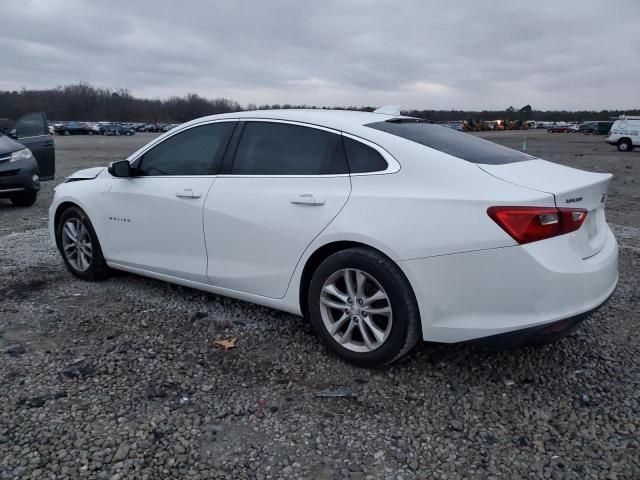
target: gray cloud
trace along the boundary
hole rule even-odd
[[[400,103],[409,108],[501,108],[529,103],[540,109],[617,108],[640,108],[637,80],[640,76],[638,21],[640,17],[640,3],[635,0],[620,0],[614,3],[575,1],[500,2],[335,0],[319,2],[241,0],[173,2],[160,0],[93,2],[62,0],[5,0],[1,8],[4,20],[0,34],[2,66],[0,89],[44,88],[81,81],[114,88],[129,88],[135,95],[161,97],[195,92],[209,97],[230,97],[242,103],[300,103],[324,105],[373,105]]]

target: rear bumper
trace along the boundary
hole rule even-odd
[[[618,280],[618,247],[614,236],[608,227],[604,247],[590,258],[582,259],[570,247],[569,239],[559,237],[523,246],[516,246],[399,262],[413,287],[421,313],[423,340],[450,343],[472,340],[529,329],[534,333],[553,323],[586,314],[604,303],[614,290]]]
[[[476,341],[482,344],[502,348],[514,348],[526,345],[551,343],[573,333],[588,317],[607,303],[613,294],[613,293],[602,303],[593,309],[571,317],[542,325],[500,334],[482,338]]]

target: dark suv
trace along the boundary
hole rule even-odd
[[[40,181],[53,179],[55,174],[55,155],[53,139],[49,132],[46,116],[42,113],[31,113],[19,118],[13,127],[6,127],[0,130],[0,198],[9,198],[15,206],[30,206],[35,203],[40,186]]]

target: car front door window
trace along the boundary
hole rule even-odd
[[[165,140],[148,151],[137,161],[136,170],[138,176],[176,176],[209,175],[215,172],[215,167],[224,152],[228,139],[234,128],[235,122],[219,122],[194,127],[176,134]]]

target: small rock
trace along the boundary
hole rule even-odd
[[[85,377],[93,375],[95,371],[94,367],[83,359],[74,362],[66,367],[62,370],[62,374],[70,378],[74,378]]]
[[[126,459],[128,455],[129,451],[129,445],[123,442],[119,446],[114,455],[112,459],[112,463],[117,463],[122,461]]]
[[[463,431],[464,428],[462,422],[459,420],[455,420],[455,419],[450,421],[450,427],[452,430],[459,431]]]
[[[26,348],[20,345],[16,345],[10,347],[6,349],[5,353],[12,357],[17,357],[26,353]]]

